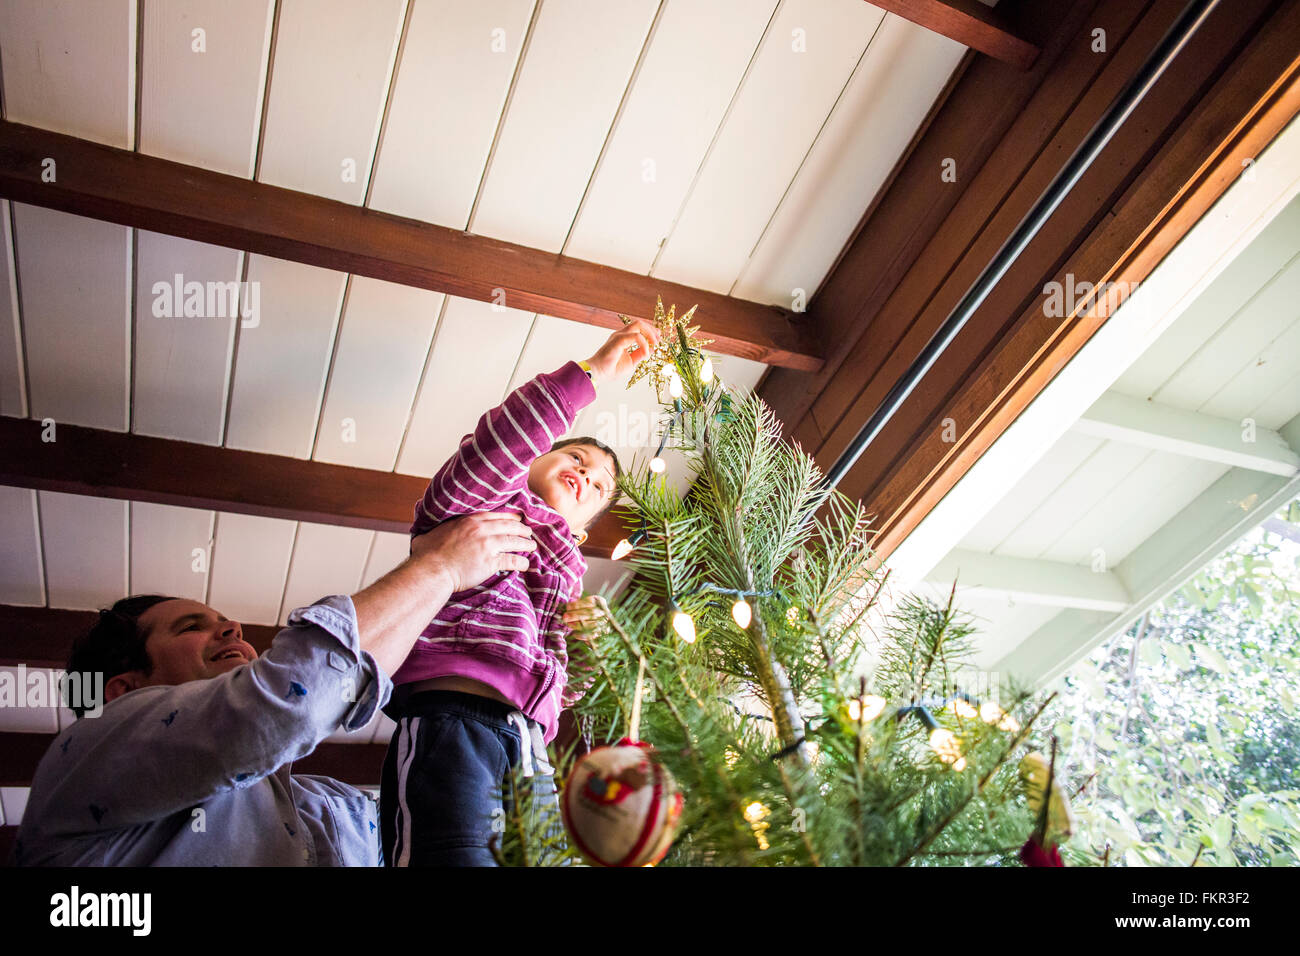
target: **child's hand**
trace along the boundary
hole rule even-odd
[[[626,327],[611,334],[596,354],[587,360],[596,378],[603,380],[621,377],[629,373],[641,361],[647,358],[658,344],[660,337],[659,331],[651,324],[642,319],[636,319]]]
[[[584,642],[589,643],[596,637],[610,633],[612,616],[604,597],[592,594],[567,603],[563,607],[562,622],[570,628],[573,636]]]

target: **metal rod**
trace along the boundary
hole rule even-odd
[[[822,480],[826,489],[834,488],[884,428],[918,384],[980,306],[1118,130],[1220,0],[1195,0],[1189,3],[1136,74],[1122,90],[1008,238],[904,374],[895,384]]]

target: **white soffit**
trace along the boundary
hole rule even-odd
[[[1018,483],[1106,390],[1194,303],[1200,295],[1300,192],[1300,124],[1290,123],[1253,165],[1253,178],[1240,177],[1138,288],[892,554],[889,563],[901,580],[920,581],[1002,499],[1007,489]]]

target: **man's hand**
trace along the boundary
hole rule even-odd
[[[422,629],[432,620],[456,591],[466,590],[502,570],[521,570],[527,567],[527,559],[522,553],[536,549],[530,530],[515,513],[479,513],[444,522],[412,541],[412,557],[352,597],[362,649],[371,653],[383,671],[391,675],[401,666]]]
[[[609,633],[611,629],[612,614],[605,599],[598,595],[589,595],[564,604],[561,620],[564,624],[571,628],[572,636],[586,643],[590,643],[596,637]]]
[[[525,554],[537,548],[530,529],[516,512],[484,512],[470,515],[444,522],[412,540],[410,553],[422,563],[432,565],[447,575],[453,593],[475,586],[498,572],[528,569],[528,559]]]
[[[602,380],[618,378],[631,372],[634,367],[652,353],[660,338],[659,331],[651,324],[642,319],[636,319],[626,327],[611,334],[596,354],[587,360],[596,378]]]

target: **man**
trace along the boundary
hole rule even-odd
[[[74,649],[68,671],[103,670],[105,704],[99,717],[83,717],[58,736],[38,767],[12,857],[20,865],[378,865],[378,838],[374,801],[357,789],[330,778],[290,775],[290,765],[340,726],[350,731],[366,725],[391,694],[390,675],[402,664],[420,631],[455,592],[475,586],[497,572],[524,569],[534,544],[530,530],[514,514],[483,513],[447,522],[412,541],[412,556],[387,575],[352,596],[332,596],[294,612],[261,658],[242,638],[240,625],[199,602],[165,597],[124,599]]]

